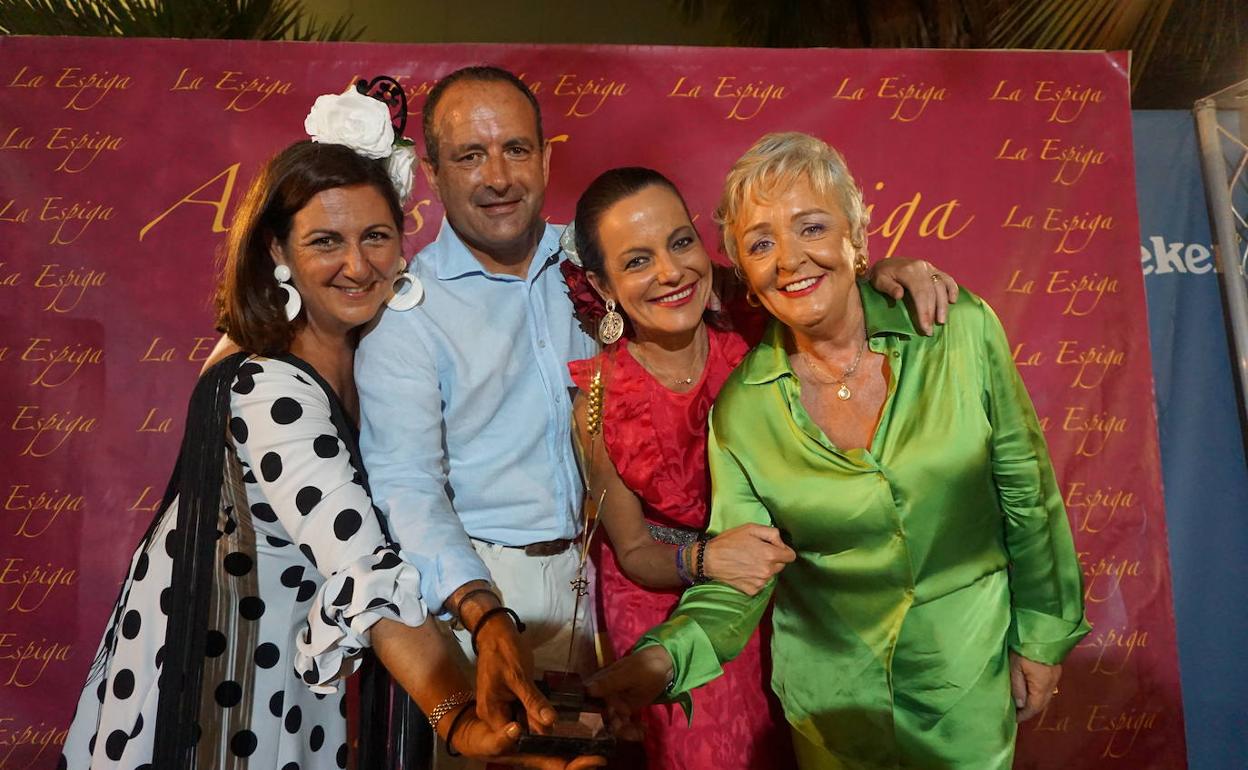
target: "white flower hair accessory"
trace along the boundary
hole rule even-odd
[[[560,236],[559,243],[568,260],[578,267],[583,268],[583,264],[576,247],[575,232],[575,228],[574,223],[569,223],[564,229]]]
[[[402,136],[407,116],[406,96],[401,84],[385,75],[369,81],[360,80],[340,94],[326,94],[317,98],[305,119],[305,130],[313,142],[343,145],[368,158],[386,161],[386,170],[403,204],[413,190],[415,154],[414,142]]]
[[[401,202],[405,202],[408,198],[412,191],[414,182],[414,172],[416,157],[416,151],[411,142],[404,144],[397,144],[392,153],[386,160],[388,174],[397,191]]]
[[[303,125],[313,142],[345,145],[360,154],[373,159],[383,159],[391,155],[395,139],[389,108],[380,101],[361,93],[353,85],[341,94],[327,94],[318,97],[307,116]]]

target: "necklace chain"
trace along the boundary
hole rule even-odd
[[[701,367],[697,367],[698,359],[696,352],[694,362],[697,375],[685,377],[673,377],[669,374],[663,374],[646,361],[644,356],[640,354],[640,347],[634,344],[630,346],[630,351],[641,366],[657,378],[661,380],[666,380],[678,386],[683,385],[692,385],[700,375],[709,357],[709,336],[704,328],[702,336],[703,344],[699,346],[702,361]]]
[[[838,378],[825,368],[811,352],[803,352],[803,359],[813,371],[821,375],[818,379],[823,380],[825,384],[839,386],[836,392],[837,397],[843,401],[849,400],[853,394],[847,383],[858,367],[865,349],[867,340],[865,333],[852,363]]]

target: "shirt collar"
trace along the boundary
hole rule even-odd
[[[433,258],[435,275],[438,280],[451,280],[475,274],[499,280],[518,280],[513,277],[488,273],[463,242],[444,216],[438,235],[434,242]],[[547,223],[529,269],[528,280],[533,280],[547,267],[555,263],[550,258],[559,251],[559,229]]]
[[[785,327],[773,318],[756,349],[743,362],[743,383],[752,385],[763,384],[793,373],[785,347]],[[865,281],[859,281],[857,285],[862,302],[868,337],[895,335],[909,338],[917,333],[904,304],[878,292]]]

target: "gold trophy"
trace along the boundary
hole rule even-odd
[[[595,506],[584,505],[580,547],[580,561],[575,579],[570,582],[576,597],[566,671],[549,671],[535,684],[556,710],[557,720],[548,733],[540,734],[525,730],[518,742],[517,749],[520,753],[565,756],[593,755],[610,756],[616,752],[617,740],[608,730],[605,700],[589,696],[577,669],[577,628],[583,601],[589,595],[586,574],[589,546],[601,519],[597,514],[605,495],[605,489],[597,498]],[[588,419],[592,453],[601,429],[602,384],[600,371],[595,373],[589,393]],[[573,437],[578,461],[588,498],[593,492],[586,455],[574,428]],[[527,722],[518,706],[517,720],[524,729]]]

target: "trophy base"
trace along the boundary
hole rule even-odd
[[[556,720],[549,733],[541,734],[528,732],[522,708],[517,702],[517,720],[524,731],[518,741],[516,751],[522,754],[537,754],[570,757],[585,755],[611,756],[617,748],[617,740],[607,729],[605,701],[587,695],[579,674],[553,671],[545,674],[544,678],[535,684],[556,710]]]

